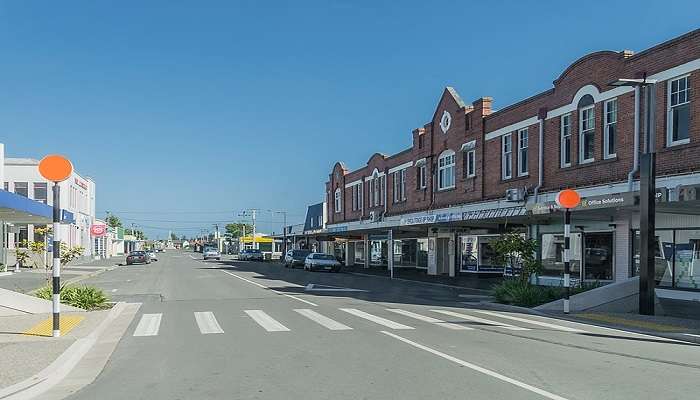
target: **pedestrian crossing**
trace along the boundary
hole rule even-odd
[[[585,330],[568,325],[551,318],[537,318],[520,314],[471,309],[458,312],[445,309],[431,309],[418,312],[397,308],[380,309],[372,313],[355,308],[338,308],[338,315],[329,315],[337,310],[324,310],[320,312],[310,309],[292,309],[293,313],[276,311],[269,314],[265,310],[257,309],[241,310],[239,316],[248,318],[252,327],[258,327],[268,333],[290,332],[293,328],[298,329],[301,323],[311,323],[311,327],[337,331],[350,331],[368,326],[375,326],[381,329],[398,330],[413,330],[422,326],[435,326],[454,331],[473,331],[483,328],[508,331],[531,331],[536,329],[569,333],[587,333]],[[225,334],[226,323],[220,324],[213,311],[197,311],[193,313],[195,325],[202,335]],[[133,337],[146,337],[159,335],[162,321],[168,318],[161,313],[148,313],[142,315],[133,332]],[[408,320],[414,321],[414,324],[408,325]],[[240,329],[240,325],[229,329]],[[353,327],[353,321],[358,325]],[[229,312],[225,317],[230,317]]]

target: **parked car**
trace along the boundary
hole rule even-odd
[[[129,265],[140,263],[143,264],[150,264],[151,260],[147,253],[143,251],[132,251],[127,255],[126,260],[126,264]]]
[[[340,272],[341,268],[341,264],[336,260],[335,256],[329,254],[321,253],[310,253],[306,258],[304,264],[304,269],[309,271],[320,270],[326,270],[336,272]]]
[[[309,250],[290,250],[285,254],[284,261],[284,266],[287,268],[293,268],[297,265],[304,266],[305,261],[306,257],[312,252]]]
[[[212,259],[219,260],[221,259],[221,255],[219,251],[215,248],[208,248],[204,250],[203,255],[203,259],[205,260]]]
[[[239,255],[238,259],[240,260],[253,261],[264,261],[264,256],[262,252],[258,249],[245,249],[240,252]]]
[[[154,261],[158,261],[157,255],[156,255],[155,251],[148,251],[147,254],[150,259],[150,260]]]

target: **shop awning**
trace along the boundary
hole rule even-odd
[[[0,220],[6,223],[19,224],[42,224],[51,223],[53,219],[53,207],[48,205],[8,191],[0,190]],[[67,210],[61,209],[61,222],[66,223],[74,223],[75,219],[74,214]]]

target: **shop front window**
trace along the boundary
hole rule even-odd
[[[540,242],[541,248],[542,276],[563,276],[564,270],[563,256],[564,244],[564,234],[542,234]],[[574,279],[580,277],[581,271],[581,233],[572,233],[570,240],[570,265],[571,275]]]
[[[360,241],[361,242],[355,242],[354,245],[354,254],[355,264],[357,264],[364,265],[365,261],[365,251],[364,242]]]
[[[674,286],[680,288],[685,288],[700,289],[700,230],[676,230],[675,235],[674,268]]]
[[[584,279],[591,280],[613,280],[613,258],[614,254],[613,247],[613,235],[610,231],[603,233],[586,233],[584,236],[585,247],[584,248]]]
[[[370,243],[370,265],[379,266],[388,266],[387,254],[388,256],[387,247],[387,240],[372,240]]]
[[[656,239],[654,252],[655,256],[654,266],[655,274],[655,280],[658,286],[663,287],[669,287],[673,286],[674,234],[674,230],[657,230],[655,235]],[[631,276],[638,276],[640,268],[640,235],[638,230],[633,233],[633,260]]]

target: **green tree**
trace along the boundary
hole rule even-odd
[[[225,229],[225,235],[233,238],[237,238],[243,236],[245,230],[245,235],[250,235],[252,232],[252,225],[247,223],[241,222],[232,223],[226,224]]]
[[[538,246],[536,239],[529,239],[518,233],[512,232],[501,235],[492,245],[496,254],[496,258],[499,264],[507,265],[516,268],[520,268],[520,278],[523,283],[527,284],[530,280],[530,275],[540,272],[541,268],[541,264],[536,260],[536,253]]]
[[[113,215],[109,215],[106,219],[106,224],[110,227],[114,228],[115,227],[122,227],[122,223],[118,216]]]

